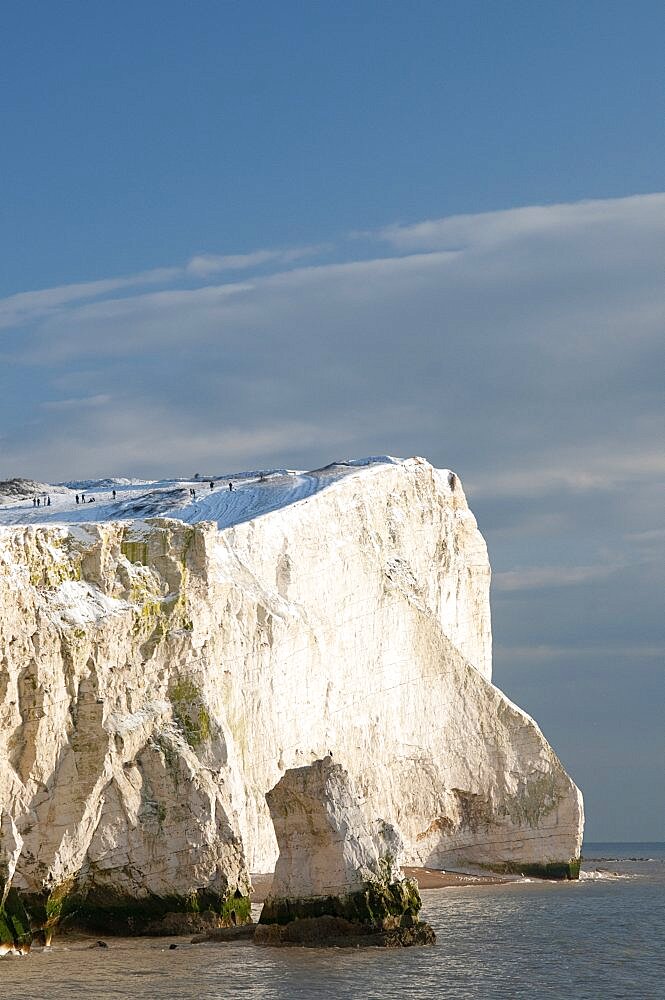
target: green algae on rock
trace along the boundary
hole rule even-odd
[[[496,863],[491,866],[479,865],[490,871],[500,874],[513,874],[536,879],[563,881],[573,881],[579,879],[581,858],[577,857],[563,862],[558,861],[539,863],[513,861],[500,864]]]
[[[239,925],[251,922],[251,905],[249,897],[236,890],[221,894],[203,890],[196,890],[187,895],[174,894],[161,896],[155,894],[132,897],[109,891],[92,891],[83,896],[72,894],[62,907],[61,918],[68,928],[111,934],[131,935],[188,933],[210,927],[221,927]]]
[[[209,739],[211,734],[211,723],[210,716],[202,700],[201,693],[193,682],[188,677],[180,680],[169,690],[168,695],[173,707],[173,714],[187,741],[192,748],[196,748],[202,743]]]
[[[33,938],[33,933],[30,918],[19,893],[11,887],[6,893],[4,900],[0,908],[0,946],[18,949],[30,948]]]

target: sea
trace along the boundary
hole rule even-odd
[[[106,938],[107,948],[96,947],[93,939],[57,939],[50,949],[33,949],[29,956],[0,959],[0,997],[15,1000],[135,1000],[230,1000],[280,1000],[344,998],[350,1000],[406,1000],[412,998],[450,998],[476,1000],[545,998],[549,1000],[665,1000],[665,843],[586,843],[580,882],[562,883],[522,880],[505,884],[423,890],[423,917],[433,925],[437,935],[436,946],[389,951],[378,949],[268,949],[246,942],[192,945],[187,938],[149,939]]]

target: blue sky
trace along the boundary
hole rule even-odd
[[[662,188],[663,7],[659,3],[575,2],[349,2],[168,2],[10,2],[3,5],[0,62],[2,101],[2,229],[15,235],[0,276],[4,293],[168,265],[202,251],[238,253],[264,246],[320,242],[355,230],[467,212],[649,192]]]
[[[75,2],[5,3],[0,36],[0,478],[21,474],[52,480],[99,475],[213,473],[263,465],[318,466],[335,458],[368,454],[420,454],[459,473],[489,544],[495,575],[493,594],[497,684],[535,716],[586,794],[590,839],[665,839],[663,797],[662,518],[662,345],[665,281],[664,7],[655,3],[237,2]]]

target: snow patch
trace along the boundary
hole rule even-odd
[[[97,622],[109,615],[127,611],[130,607],[129,603],[105,595],[96,588],[86,582],[69,580],[61,583],[54,593],[51,601],[60,612],[61,619],[68,624],[82,626],[86,624]]]
[[[226,477],[151,481],[113,478],[72,482],[51,497],[51,507],[35,508],[32,503],[33,491],[11,496],[0,509],[0,524],[80,524],[116,521],[140,521],[156,517],[173,517],[191,525],[211,520],[222,530],[308,499],[352,475],[371,475],[390,465],[402,465],[407,468],[414,463],[424,463],[422,459],[401,460],[390,456],[374,456],[336,462],[308,472],[279,469],[239,473]],[[445,469],[440,475],[449,475]]]

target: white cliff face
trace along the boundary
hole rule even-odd
[[[264,796],[287,770],[333,752],[365,796],[367,815],[395,824],[404,842],[404,863],[450,866],[457,862],[515,865],[565,863],[579,854],[583,819],[581,797],[533,721],[492,686],[488,563],[486,550],[457,478],[416,459],[349,470],[291,504],[226,528],[168,520],[0,528],[0,877],[28,896],[67,886],[67,891],[102,899],[105,893],[175,895],[247,891],[246,871],[272,871],[278,851]],[[241,503],[239,488],[225,502]]]
[[[174,909],[198,893],[204,905],[222,905],[237,892],[246,895],[249,885],[236,819],[224,779],[225,739],[207,715],[192,679],[167,669],[160,656],[154,656],[163,608],[172,610],[172,626],[184,626],[179,598],[167,596],[169,586],[182,580],[181,547],[192,540],[172,534],[160,566],[162,576],[131,564],[121,554],[123,528],[115,526],[74,537],[64,529],[5,529],[0,540],[0,628],[2,659],[0,678],[0,808],[2,815],[0,870],[4,897],[11,887],[39,907],[50,894],[49,912],[56,916],[63,895],[85,899],[90,907],[125,906],[129,900],[171,899]],[[174,635],[168,647],[177,658],[180,640]]]

